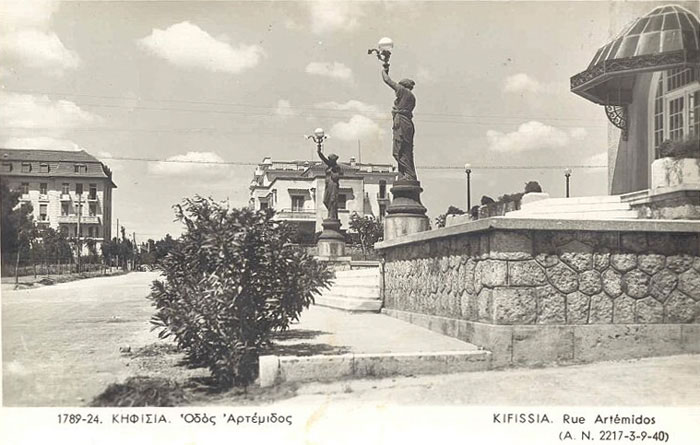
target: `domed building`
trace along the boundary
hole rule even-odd
[[[611,195],[634,194],[629,197],[638,203],[672,192],[676,193],[665,198],[679,199],[678,192],[683,191],[681,198],[700,199],[700,178],[695,177],[696,171],[684,171],[692,162],[683,165],[656,161],[668,156],[668,147],[683,144],[685,155],[695,147],[700,154],[700,145],[697,141],[700,133],[700,22],[696,14],[681,6],[669,5],[658,7],[633,21],[612,40],[599,49],[586,69],[571,78],[571,92],[602,106],[613,127],[611,134],[617,140],[609,148],[608,190]],[[668,179],[668,168],[679,170],[684,177]]]

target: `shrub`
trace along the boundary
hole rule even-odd
[[[364,255],[373,249],[374,244],[383,238],[383,224],[371,216],[366,216],[362,217],[354,211],[350,218],[349,227],[356,232]]]
[[[445,213],[440,215],[435,219],[437,228],[441,228],[446,226],[446,219],[448,215],[461,215],[465,213],[463,210],[454,206],[450,205]]]
[[[227,209],[225,205],[197,196],[175,207],[177,219],[185,224],[187,230],[158,265],[166,277],[164,281],[154,281],[150,297],[157,310],[151,321],[157,327],[161,327],[160,338],[174,336],[189,363],[208,367],[217,384],[223,387],[250,384],[256,376],[259,351],[269,346],[272,332],[284,330],[313,302],[321,287],[327,287],[332,277],[332,271],[289,241],[294,229],[287,224],[273,220],[273,210]]]
[[[693,158],[697,159],[700,158],[700,138],[697,136],[687,138],[682,141],[676,141],[666,140],[661,143],[659,147],[659,150],[661,157],[685,158]]]
[[[543,192],[541,187],[537,181],[530,181],[525,184],[524,194],[525,193],[531,193],[535,192],[539,193]]]

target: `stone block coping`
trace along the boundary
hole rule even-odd
[[[484,371],[490,368],[491,352],[483,350],[462,351],[356,354],[300,356],[279,356],[273,355],[261,356],[259,360],[259,381],[261,388],[287,382],[329,381],[346,378],[356,378],[440,374],[455,372]]]
[[[374,246],[375,250],[381,250],[404,245],[465,234],[484,232],[495,230],[531,230],[554,231],[609,231],[632,232],[655,232],[696,233],[700,232],[700,220],[663,220],[641,219],[618,220],[554,219],[493,217],[447,227],[412,234],[377,243]]]

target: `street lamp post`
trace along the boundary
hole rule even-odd
[[[570,179],[572,172],[571,168],[566,168],[564,172],[566,181],[566,198],[570,198]]]
[[[316,128],[313,135],[305,135],[306,139],[310,139],[314,141],[316,144],[318,149],[322,151],[323,143],[328,137],[322,128]]]
[[[471,199],[470,180],[470,176],[472,172],[471,168],[471,164],[467,163],[465,164],[466,182],[466,188],[467,204],[467,208],[466,210],[468,214],[471,209]]]
[[[378,43],[377,48],[368,49],[368,55],[375,54],[377,57],[383,64],[384,69],[388,72],[389,68],[389,61],[393,47],[393,42],[389,37],[385,37],[380,39]]]

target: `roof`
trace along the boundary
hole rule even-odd
[[[85,151],[40,150],[24,149],[12,149],[0,148],[0,162],[27,163],[34,164],[30,172],[22,172],[20,168],[14,169],[10,172],[0,172],[4,176],[39,177],[63,177],[86,178],[98,178],[111,179],[111,171],[99,160]],[[86,173],[76,173],[74,167],[76,163],[85,165],[87,169]],[[49,173],[42,173],[37,164],[49,164]],[[112,181],[112,187],[117,187]]]
[[[8,149],[2,148],[0,151],[0,160],[26,161],[31,162],[81,162],[86,163],[90,162],[101,163],[98,159],[83,150],[79,151],[53,150],[16,149]]]
[[[637,73],[695,66],[700,62],[700,21],[694,13],[678,5],[667,5],[658,7],[629,24],[612,40],[598,50],[586,70],[571,78],[571,91],[594,102],[606,105],[622,105],[631,102],[630,88]]]
[[[700,50],[700,22],[694,14],[681,6],[670,5],[657,7],[643,17],[638,18],[629,25],[612,41],[600,48],[591,62],[589,68],[603,61],[653,54],[672,52],[680,50]]]

